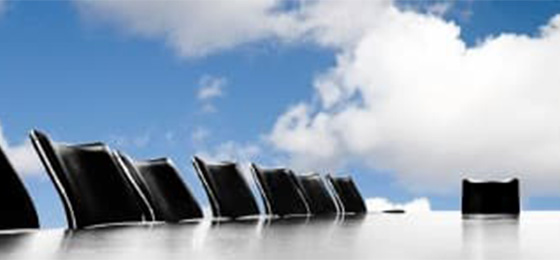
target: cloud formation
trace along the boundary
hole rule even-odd
[[[242,44],[280,35],[290,34],[290,19],[285,18],[285,14],[277,10],[282,1],[278,0],[256,0],[228,1],[224,0],[208,1],[179,0],[175,1],[146,1],[138,0],[116,1],[103,1],[77,0],[78,7],[85,17],[95,20],[102,20],[111,24],[115,24],[131,34],[147,37],[162,37],[182,56],[192,57],[203,56],[213,52],[229,49]]]
[[[148,38],[163,38],[181,57],[198,57],[265,40],[276,40],[283,43],[313,42],[325,46],[338,48],[357,42],[369,28],[376,26],[382,19],[383,13],[392,4],[392,0],[355,0],[351,1],[281,0],[221,0],[207,1],[185,0],[168,1],[144,0],[109,1],[75,0],[80,11],[86,19],[96,22],[101,21],[117,27],[130,34]]]
[[[145,148],[149,146],[153,142],[155,137],[152,130],[149,129],[137,134],[123,135],[117,134],[109,136],[109,141],[111,145],[114,145],[118,147],[124,147]],[[168,139],[168,132],[164,136],[165,139]]]
[[[28,140],[16,145],[10,145],[3,132],[2,126],[0,124],[0,146],[8,157],[12,165],[18,173],[23,176],[34,176],[39,174],[43,172],[43,168],[41,163],[31,144]]]
[[[225,91],[224,89],[228,83],[227,79],[223,77],[214,76],[210,75],[203,75],[199,80],[199,86],[197,95],[197,99],[201,102],[201,113],[212,113],[217,112],[217,108],[212,101],[217,98],[221,97],[225,95]]]
[[[203,100],[202,101],[211,99],[225,95],[223,88],[227,85],[227,80],[222,77],[218,77],[207,75],[205,75],[200,78],[199,83],[199,88],[197,96],[199,100]]]
[[[191,134],[191,139],[192,143],[196,145],[203,144],[211,135],[211,131],[204,127],[196,127]]]
[[[560,186],[560,119],[557,115],[560,110],[560,74],[554,71],[560,66],[560,16],[554,17],[536,36],[501,34],[484,40],[475,47],[468,48],[460,38],[460,28],[455,24],[434,16],[392,9],[384,22],[373,28],[352,48],[338,54],[338,64],[316,79],[314,86],[320,103],[305,102],[292,106],[279,118],[269,136],[274,146],[291,155],[293,163],[301,167],[327,167],[337,170],[352,162],[376,169],[393,171],[404,187],[421,192],[447,192],[457,190],[461,177],[500,178],[507,176],[520,176],[525,194],[558,194]]]
[[[143,1],[98,1],[78,0],[78,5],[85,15],[117,25],[134,34],[150,37],[162,37],[183,57],[202,56],[262,40],[275,39],[285,43],[310,43],[333,48],[337,54],[337,63],[314,80],[315,96],[291,106],[278,119],[267,136],[273,147],[289,156],[293,167],[336,171],[355,164],[371,169],[393,172],[403,187],[419,192],[444,192],[457,191],[462,177],[497,178],[514,175],[521,177],[524,194],[558,194],[560,190],[560,134],[560,74],[555,71],[560,65],[560,17],[555,17],[537,33],[531,36],[506,33],[483,39],[475,47],[467,47],[460,37],[460,27],[437,16],[448,11],[447,5],[429,7],[426,14],[398,7],[391,0],[322,1],[251,0],[245,1]]]

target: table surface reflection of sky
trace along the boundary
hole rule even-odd
[[[197,259],[557,259],[560,255],[560,212],[535,212],[522,212],[520,219],[462,219],[460,212],[436,212],[421,214],[370,214],[363,217],[274,220],[250,220],[238,222],[212,222],[208,220],[191,223],[116,227],[77,231],[68,231],[60,229],[43,230],[34,232],[5,234],[0,235],[0,259]]]

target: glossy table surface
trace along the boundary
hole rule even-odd
[[[459,212],[433,212],[420,214],[379,214],[371,213],[361,218],[327,218],[295,219],[268,221],[264,219],[238,222],[214,222],[207,220],[193,223],[148,225],[104,228],[79,231],[67,231],[58,229],[0,235],[0,259],[197,259],[560,259],[560,212],[523,212],[518,219],[475,219],[463,220]]]

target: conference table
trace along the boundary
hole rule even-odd
[[[460,212],[433,211],[428,213],[389,214],[371,213],[361,217],[297,218],[276,220],[263,218],[240,221],[220,222],[207,219],[195,222],[170,224],[133,225],[74,231],[59,229],[44,229],[36,231],[0,234],[0,259],[184,259],[558,259],[560,255],[560,212],[522,212],[519,218],[489,219],[463,219]]]

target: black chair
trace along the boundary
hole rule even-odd
[[[39,227],[39,223],[37,213],[32,201],[26,189],[2,149],[0,147],[0,230],[19,229],[34,229]]]
[[[301,188],[309,206],[310,212],[313,215],[324,215],[337,214],[339,210],[337,204],[333,195],[329,192],[328,188],[320,175],[316,173],[309,173],[311,174],[298,175],[293,177]]]
[[[171,161],[167,158],[156,159],[144,161],[134,161],[124,154],[119,153],[119,157],[142,192],[154,213],[154,217],[156,221],[174,222],[179,222],[183,220],[203,218],[203,214],[200,206],[193,195],[191,191],[182,180],[177,169],[176,169]]]
[[[340,204],[340,208],[342,209],[344,213],[357,214],[363,214],[367,212],[365,202],[353,180],[350,176],[340,177],[335,177],[331,175],[327,175],[326,178],[329,183],[333,189]]]
[[[46,135],[34,129],[30,135],[33,144],[41,159],[63,202],[68,223],[69,229],[77,229],[102,225],[149,221],[154,220],[146,201],[142,199],[140,192],[133,184],[131,179],[118,162],[115,154],[105,145],[101,143],[96,143],[77,145],[66,145],[51,142]]]
[[[250,188],[235,163],[226,162],[219,164],[208,164],[201,159],[195,156],[193,159],[193,164],[196,171],[203,184],[209,199],[214,217],[237,219],[242,217],[258,215],[260,214],[258,206]]]
[[[254,178],[264,202],[266,214],[271,215],[276,215],[282,217],[288,216],[307,215],[309,214],[309,207],[305,198],[300,188],[296,183],[296,181],[289,175],[291,174],[289,170],[280,168],[270,169],[263,169],[258,167],[253,163],[251,167]]]
[[[510,216],[518,216],[520,212],[519,180],[515,178],[507,181],[500,181],[478,182],[466,179],[463,180],[462,189],[462,214],[466,217],[479,215]]]

